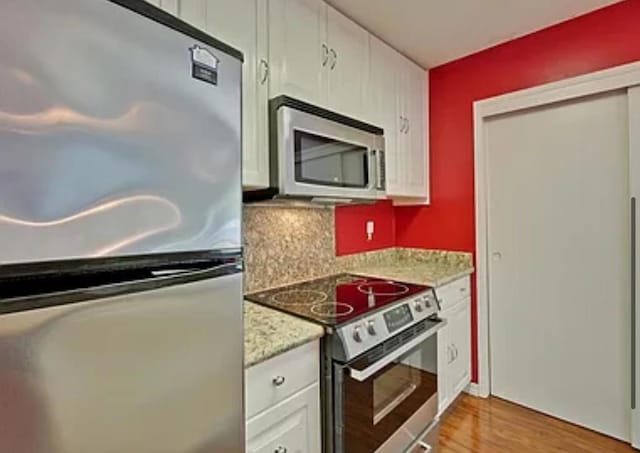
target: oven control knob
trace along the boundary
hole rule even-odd
[[[428,296],[424,298],[424,301],[427,308],[431,308],[432,307],[432,303],[429,297]]]
[[[423,311],[423,307],[420,301],[418,300],[416,300],[414,304],[414,307],[417,312],[421,312]]]
[[[367,332],[372,336],[377,334],[375,326],[375,321],[373,320],[369,320],[367,323]]]
[[[353,334],[353,338],[357,343],[361,343],[363,341],[362,330],[361,326],[355,326],[354,329]]]

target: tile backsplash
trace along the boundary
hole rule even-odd
[[[449,266],[472,267],[472,257],[471,253],[391,247],[386,249],[341,256],[336,256],[335,222],[335,210],[331,207],[279,207],[255,205],[245,205],[243,214],[245,273],[245,293],[249,293],[328,275],[366,267],[403,266],[415,266],[421,263],[428,263]]]
[[[335,251],[335,231],[334,209],[330,207],[304,208],[277,207],[254,205],[244,205],[244,254],[246,270],[245,279],[245,292],[248,293],[267,288],[284,285],[297,281],[334,273]]]

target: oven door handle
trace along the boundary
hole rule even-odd
[[[361,370],[358,370],[348,366],[351,378],[362,383],[368,379],[397,359],[414,348],[418,346],[441,329],[446,326],[447,322],[446,320],[438,320],[437,324],[413,339],[379,360],[375,362],[365,369]]]

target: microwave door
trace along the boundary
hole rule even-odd
[[[294,165],[294,178],[296,182],[312,184],[321,186],[360,189],[367,189],[370,184],[371,174],[371,151],[367,146],[345,142],[317,135],[304,131],[295,130]]]

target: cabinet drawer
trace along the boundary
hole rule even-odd
[[[432,451],[436,453],[439,449],[438,441],[439,443],[439,437],[440,427],[438,422],[436,422],[425,432],[420,440],[413,447],[408,450],[408,453],[423,453]]]
[[[441,310],[446,310],[454,306],[458,302],[466,298],[470,297],[470,277],[467,276],[440,287],[435,290],[441,306]]]
[[[315,382],[319,380],[319,343],[315,341],[273,358],[247,369],[246,380],[247,403],[246,407],[247,413],[245,417],[249,418],[274,405]]]
[[[248,421],[247,426],[247,453],[271,453],[275,452],[300,453],[321,453],[321,430],[319,384],[316,383]]]

